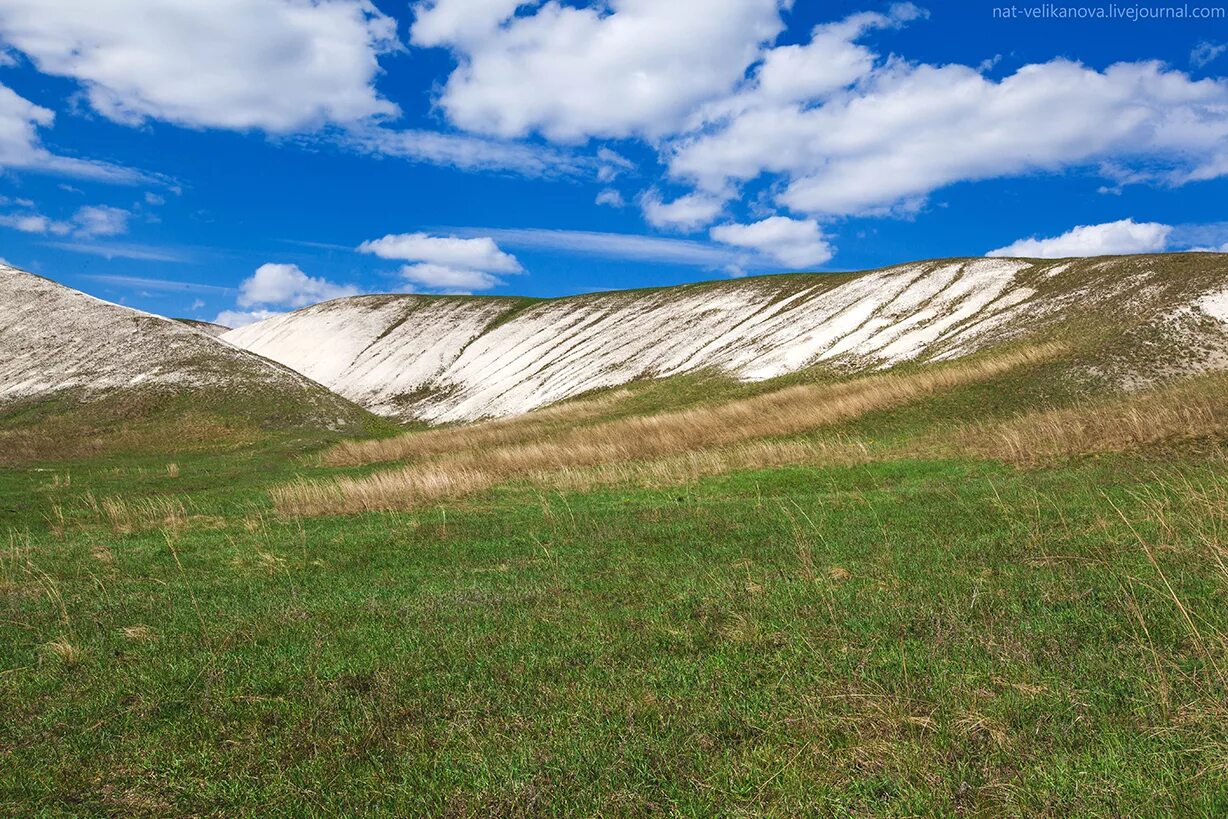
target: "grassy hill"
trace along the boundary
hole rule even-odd
[[[731,815],[1219,815],[1228,810],[1228,462],[1228,374],[1172,362],[1215,363],[1200,347],[1174,356],[1141,345],[1158,315],[1100,311],[955,359],[844,373],[820,366],[753,383],[708,370],[608,388],[515,418],[367,438],[154,453],[146,449],[0,469],[0,812],[36,814]],[[1186,318],[1213,350],[1220,330],[1193,312]]]
[[[290,369],[222,342],[189,323],[162,318],[104,302],[40,277],[0,264],[0,465],[96,456],[104,453],[178,452],[249,445],[268,438],[324,440],[347,434],[375,434],[392,426]]]

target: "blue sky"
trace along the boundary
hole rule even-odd
[[[467,292],[548,296],[791,270],[854,270],[925,258],[997,252],[1047,256],[1228,247],[1228,20],[1213,0],[1210,19],[1107,19],[1108,3],[1028,17],[1025,3],[1007,20],[992,2],[780,2],[776,0],[609,0],[603,4],[497,0],[215,0],[0,0],[0,258],[103,298],[166,314],[237,322],[356,292]],[[1145,14],[1178,4],[1118,5]]]

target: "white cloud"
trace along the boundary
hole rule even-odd
[[[454,43],[473,43],[491,35],[500,24],[514,13],[519,6],[531,4],[535,0],[427,0],[414,5],[415,21],[411,29],[411,37],[416,44],[423,46],[442,46]]]
[[[595,204],[600,205],[605,205],[618,208],[624,207],[626,204],[622,195],[618,190],[611,188],[607,188],[600,191],[597,195],[595,200]]]
[[[385,259],[393,259],[411,262],[401,268],[400,273],[407,283],[449,293],[461,293],[491,289],[504,283],[497,274],[511,274],[522,273],[524,269],[516,258],[500,249],[495,240],[488,236],[467,237],[451,236],[435,236],[424,233],[391,234],[379,239],[365,242],[358,248],[360,252],[373,254]]]
[[[1007,246],[987,252],[986,256],[1034,258],[1054,258],[1133,254],[1163,251],[1169,245],[1169,237],[1173,230],[1171,226],[1158,223],[1136,223],[1131,218],[1109,223],[1076,227],[1056,237],[1021,239]]]
[[[257,305],[273,305],[297,308],[332,299],[360,294],[360,289],[351,285],[339,285],[322,278],[309,277],[295,264],[266,263],[256,270],[254,274],[240,284],[238,302],[240,307],[251,307]]]
[[[531,177],[577,176],[591,171],[592,161],[567,151],[545,146],[422,130],[395,130],[385,127],[359,127],[347,131],[341,138],[342,144],[360,151],[416,162],[450,166],[465,170],[510,171]]]
[[[55,117],[54,113],[23,98],[4,85],[0,85],[0,167],[93,179],[101,181],[129,184],[141,181],[144,177],[138,172],[105,163],[56,155],[43,146],[39,134],[39,129],[52,127]]]
[[[130,124],[153,118],[189,126],[291,132],[330,123],[344,124],[397,113],[396,106],[379,96],[374,87],[379,55],[397,49],[396,22],[364,0],[158,0],[5,0],[0,5],[0,37],[27,55],[42,72],[78,79],[92,108],[107,118]]]
[[[424,233],[390,234],[380,239],[365,242],[358,248],[360,252],[370,253],[385,259],[393,259],[495,273],[523,273],[523,268],[515,257],[502,251],[491,237],[463,238],[455,236],[434,236]]]
[[[503,283],[501,279],[487,272],[472,269],[456,268],[440,264],[421,263],[402,266],[400,273],[407,282],[435,290],[458,294],[491,289]]]
[[[457,235],[487,236],[511,247],[546,250],[577,255],[712,268],[719,268],[754,263],[750,253],[699,241],[630,234],[547,229],[507,229],[474,227],[450,229]]]
[[[889,14],[867,13],[854,14],[842,21],[818,26],[812,30],[809,42],[766,49],[750,83],[741,92],[701,110],[701,117],[710,120],[769,104],[807,103],[826,98],[852,85],[868,74],[875,67],[876,53],[854,41],[874,29],[895,27],[927,15],[911,3],[900,3],[891,7]]]
[[[411,41],[420,46],[450,46],[460,63],[445,84],[439,103],[451,121],[465,130],[514,138],[536,132],[556,141],[580,141],[591,136],[661,135],[675,130],[697,105],[731,91],[757,54],[761,44],[774,38],[783,27],[778,10],[785,0],[614,0],[588,9],[551,2],[536,6],[533,12],[512,16],[519,4],[510,0],[440,0],[417,4]]]
[[[184,263],[192,261],[191,256],[176,249],[147,245],[86,242],[47,242],[48,246],[72,252],[94,255],[109,259],[120,258],[171,263]]]
[[[72,225],[66,223],[53,220],[43,215],[34,213],[24,214],[6,214],[0,215],[0,226],[8,227],[21,232],[37,234],[44,234],[65,235],[72,231]]]
[[[129,212],[119,208],[108,206],[86,206],[79,209],[73,217],[73,221],[77,226],[75,234],[85,237],[114,236],[126,233],[128,229]]]
[[[1201,41],[1192,51],[1190,57],[1191,63],[1197,67],[1203,67],[1217,59],[1221,55],[1228,51],[1228,43],[1213,43],[1209,41]]]
[[[179,292],[227,293],[232,292],[232,288],[215,285],[189,281],[110,274],[86,274],[82,278],[104,282],[110,284],[158,291]]]
[[[120,235],[127,232],[129,212],[115,207],[98,205],[81,207],[69,221],[56,220],[36,212],[0,215],[0,226],[9,227],[23,232],[63,236],[71,234],[83,238]],[[33,209],[34,203],[28,200],[17,200],[16,204]]]
[[[597,160],[599,164],[597,175],[598,181],[605,183],[613,182],[622,172],[632,170],[636,167],[630,160],[607,147],[603,146],[597,150]]]
[[[641,197],[640,201],[644,216],[647,222],[655,227],[673,229],[689,232],[697,230],[710,224],[720,216],[724,209],[725,197],[706,193],[691,193],[667,203],[662,201],[656,190],[650,190]]]
[[[885,60],[852,42],[877,26],[902,22],[909,14],[857,15],[842,23],[817,28],[807,46],[787,46],[765,52],[763,63],[743,88],[728,99],[706,106],[693,121],[698,130],[669,144],[664,154],[672,176],[713,192],[766,174],[784,178],[778,204],[809,215],[879,214],[918,208],[932,191],[957,182],[1098,165],[1134,168],[1128,181],[1177,185],[1228,173],[1228,80],[1196,80],[1155,62],[1119,63],[1099,72],[1066,60],[1029,65],[996,82],[969,66],[912,64],[895,57]],[[829,66],[824,55],[838,56]]]
[[[223,310],[213,319],[213,323],[234,329],[278,316],[284,313],[262,309],[248,311]]]
[[[831,259],[834,251],[815,220],[798,220],[780,216],[775,216],[750,224],[727,224],[712,228],[710,234],[714,240],[734,246],[751,249],[770,256],[786,266],[797,269],[818,266]]]

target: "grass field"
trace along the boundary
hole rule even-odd
[[[636,450],[627,458],[503,471],[471,490],[355,515],[275,508],[286,487],[356,481],[425,464],[506,463],[500,448],[567,442],[581,430],[689,429],[658,385],[645,385],[499,425],[419,434],[394,445],[403,465],[355,455],[389,448],[261,439],[228,450],[121,454],[67,463],[25,463],[0,470],[0,810],[15,815],[740,815],[1222,815],[1228,812],[1228,466],[1223,459],[1228,388],[1216,375],[1128,399],[1081,399],[1056,387],[1055,364],[1044,356],[920,390],[859,404],[856,412],[823,414],[824,385],[801,386],[811,422],[746,441],[712,433]],[[715,417],[771,391],[683,382]]]

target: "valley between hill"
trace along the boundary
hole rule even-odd
[[[1046,296],[1040,277],[1060,263],[1028,266],[1034,294],[1016,303],[1042,317],[1017,324],[1009,316],[978,335],[957,321],[936,335],[927,318],[895,331],[895,341],[925,325],[928,342],[884,369],[878,353],[814,361],[843,342],[829,338],[779,374],[704,366],[615,381],[528,413],[462,424],[397,428],[326,392],[365,420],[348,429],[300,423],[311,414],[248,414],[243,438],[224,431],[177,444],[161,425],[119,421],[106,449],[81,455],[11,459],[0,471],[0,813],[22,814],[718,815],[1218,815],[1228,811],[1228,375],[1224,371],[1223,257],[1191,255],[1077,262],[1086,287],[1133,271],[1127,296],[1097,301],[1072,282]],[[388,328],[382,307],[361,299],[293,314],[285,327],[337,311],[355,342],[330,364],[341,384]],[[478,376],[449,394],[420,392],[404,407],[461,408],[484,388]],[[539,344],[505,360],[541,362],[541,383],[569,384],[576,357],[542,362]],[[554,303],[526,303],[480,327],[479,341]],[[781,351],[745,359],[749,368],[785,361]],[[383,316],[356,334],[349,313]],[[812,287],[808,278],[783,277],[773,288]],[[863,321],[858,339],[888,332]],[[727,320],[698,311],[694,326]],[[74,391],[75,413],[96,406]]]

